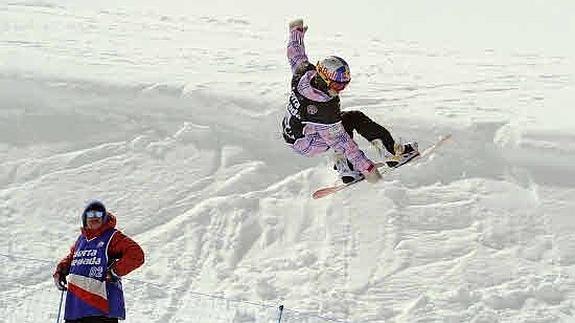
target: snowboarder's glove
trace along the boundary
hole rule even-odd
[[[67,285],[66,274],[60,271],[59,271],[55,273],[54,273],[53,277],[54,283],[57,289],[61,291],[66,291],[67,289]]]
[[[305,33],[307,30],[308,26],[304,26],[303,19],[297,19],[295,20],[294,20],[289,23],[289,27],[290,31],[295,29],[298,30],[299,30]]]
[[[370,183],[373,184],[379,181],[382,177],[377,167],[373,166],[372,166],[365,175],[366,180]]]

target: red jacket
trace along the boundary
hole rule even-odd
[[[108,254],[109,258],[119,259],[112,267],[113,272],[119,276],[123,276],[140,267],[144,262],[144,252],[138,244],[118,230],[113,236],[108,246]],[[116,218],[113,214],[108,212],[107,215],[108,220],[97,230],[92,230],[85,228],[81,228],[81,234],[87,238],[91,239],[100,235],[108,229],[115,228],[116,224]],[[59,273],[68,274],[75,250],[75,242],[72,246],[68,255],[60,261],[53,276],[55,276]]]

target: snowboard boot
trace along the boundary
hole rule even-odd
[[[386,161],[387,166],[393,168],[398,167],[408,162],[414,158],[419,155],[418,146],[416,142],[410,142],[412,143],[399,144],[395,144],[394,149],[395,147],[396,154],[390,159]]]
[[[353,170],[353,166],[347,159],[343,154],[335,154],[335,161],[334,170],[337,170],[342,181],[345,184],[362,179],[364,176],[359,171]]]
[[[403,144],[395,143],[394,146],[394,153],[387,151],[380,139],[376,139],[371,142],[376,149],[381,158],[385,162],[388,167],[393,168],[398,167],[408,162],[412,159],[419,155],[418,146],[416,142],[407,143]]]

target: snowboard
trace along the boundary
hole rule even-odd
[[[382,176],[390,173],[405,166],[422,161],[426,159],[434,153],[437,149],[451,138],[451,134],[439,138],[439,140],[424,150],[419,152],[421,153],[417,156],[416,156],[407,162],[399,166],[393,168],[387,167],[385,161],[375,163],[375,166],[379,169]],[[322,188],[315,191],[312,195],[313,199],[319,199],[337,192],[348,188],[356,184],[365,180],[365,178],[363,178],[347,183],[342,183],[327,187]]]

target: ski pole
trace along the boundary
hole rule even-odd
[[[284,307],[285,306],[281,305],[279,307],[279,316],[278,323],[281,323],[282,315]]]
[[[59,305],[58,310],[57,320],[56,323],[59,323],[60,321],[61,309],[63,301],[64,291],[63,289],[61,292]]]

